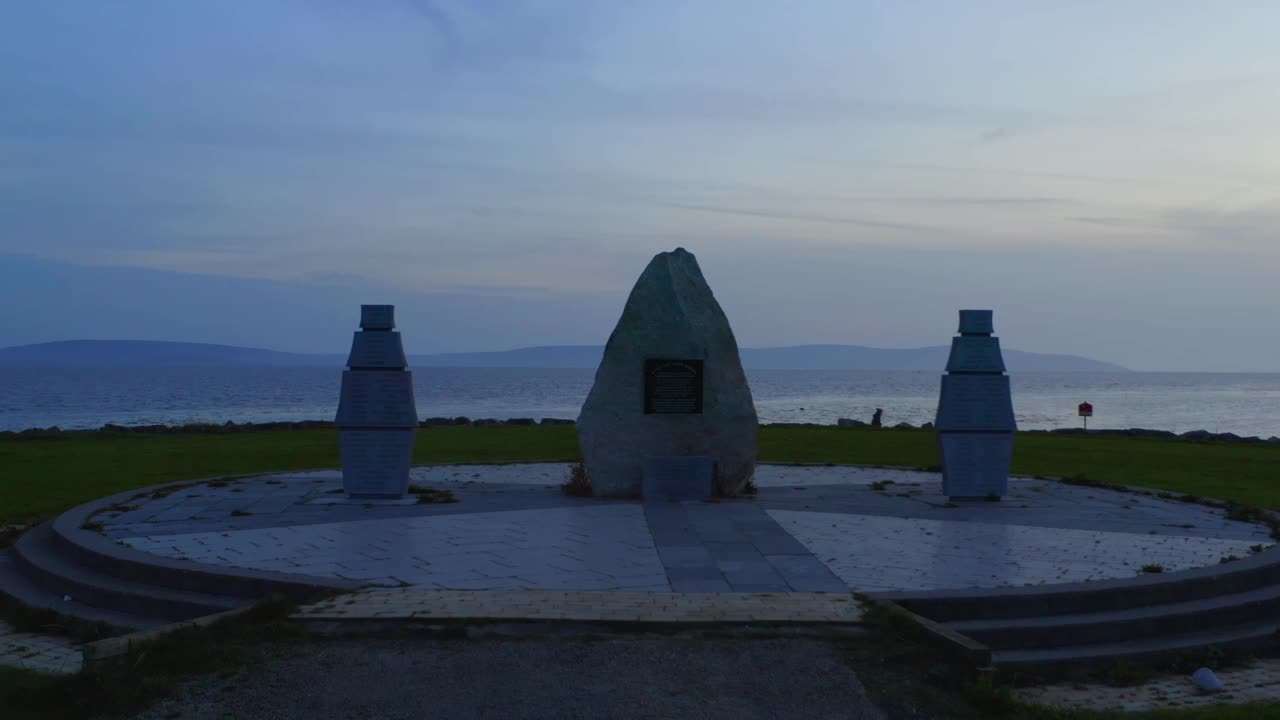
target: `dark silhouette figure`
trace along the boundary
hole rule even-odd
[[[872,427],[881,427],[883,409],[877,407],[874,412],[871,423]]]

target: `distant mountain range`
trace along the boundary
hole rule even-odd
[[[305,354],[212,344],[152,341],[105,340],[75,340],[0,348],[0,367],[58,367],[62,368],[312,366],[341,367],[345,362],[346,354]],[[742,348],[742,362],[747,369],[841,370],[943,370],[949,351],[948,345],[902,349],[841,345],[805,345],[774,348]],[[566,368],[595,368],[603,354],[603,346],[543,346],[505,351],[416,355],[410,357],[410,367]],[[1046,354],[1004,349],[1004,358],[1010,371],[1081,371],[1124,372],[1124,367],[1074,355]]]

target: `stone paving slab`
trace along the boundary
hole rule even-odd
[[[791,536],[758,505],[750,503],[657,502],[644,504],[645,518],[674,592],[848,592],[849,587]]]
[[[400,589],[359,592],[330,599],[301,608],[296,617],[317,620],[503,619],[696,623],[705,622],[856,623],[863,617],[863,606],[849,593],[685,593],[614,591],[545,591],[535,590],[474,592]]]
[[[852,588],[861,592],[1039,585],[1137,576],[1142,565],[1158,564],[1168,571],[1215,565],[1226,556],[1248,557],[1252,541],[1151,535],[975,522],[957,522],[830,513],[772,510],[770,514]]]
[[[52,674],[75,674],[81,671],[83,661],[80,649],[66,638],[58,636],[16,632],[13,627],[0,622],[0,666],[22,669]]]
[[[95,516],[110,537],[144,552],[220,565],[352,579],[383,588],[407,585],[432,589],[553,589],[700,592],[792,592],[917,590],[1042,584],[1135,576],[1142,565],[1158,564],[1169,570],[1215,564],[1226,556],[1242,557],[1273,544],[1266,526],[1229,520],[1221,510],[1185,502],[1030,478],[1014,478],[1005,502],[950,503],[942,494],[939,474],[895,469],[840,466],[762,465],[757,472],[758,496],[719,502],[654,503],[564,496],[556,487],[569,473],[568,463],[414,467],[413,482],[452,491],[458,503],[399,506],[316,504],[342,495],[338,471],[299,472],[215,482],[139,494],[135,499]]]
[[[371,520],[209,533],[126,538],[124,542],[133,548],[157,554],[219,565],[338,577],[387,586],[407,584],[430,588],[469,589],[625,589],[668,590],[667,577],[637,504]]]
[[[1222,693],[1205,694],[1198,690],[1189,676],[1166,676],[1137,686],[1120,688],[1103,685],[1077,683],[1016,690],[1020,699],[1032,703],[1072,709],[1138,712],[1165,709],[1182,709],[1220,705],[1266,702],[1280,702],[1280,659],[1261,659],[1240,668],[1214,671],[1225,687]]]

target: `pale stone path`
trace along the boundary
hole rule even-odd
[[[301,608],[296,617],[315,620],[356,620],[507,619],[689,623],[710,622],[773,622],[858,623],[864,611],[850,593],[685,593],[612,591],[551,591],[529,590],[472,592],[405,589],[370,591],[341,596]]]
[[[82,657],[81,650],[66,638],[52,635],[16,632],[15,628],[0,621],[0,666],[8,667],[54,674],[74,674],[80,672],[82,665]]]
[[[1224,558],[1243,557],[1273,544],[1266,526],[1228,520],[1220,509],[1174,500],[1028,478],[1013,478],[1005,501],[952,504],[942,494],[939,474],[869,467],[761,465],[757,470],[758,497],[742,500],[654,504],[563,496],[557,489],[570,470],[566,463],[489,466],[439,466],[414,468],[413,483],[452,491],[460,502],[440,505],[339,504],[341,475],[335,471],[293,473],[195,485],[170,491],[146,492],[95,517],[109,537],[144,552],[210,564],[360,580],[371,586],[461,590],[599,590],[673,592],[834,592],[1016,586],[1134,577],[1144,565],[1160,565],[1167,571],[1215,565]]]
[[[963,522],[777,510],[769,512],[784,528],[822,559],[837,576],[860,591],[925,590],[964,587],[992,587],[1086,581],[1137,575],[1143,565],[1160,565],[1165,572],[1214,565],[1226,556],[1246,557],[1256,542],[1040,527],[1010,524]],[[857,554],[845,551],[851,546],[861,549]]]
[[[1198,690],[1189,675],[1167,676],[1131,687],[1114,687],[1103,685],[1078,683],[1023,689],[1016,692],[1020,699],[1032,703],[1064,708],[1086,710],[1136,712],[1167,709],[1185,709],[1218,705],[1280,702],[1280,659],[1256,660],[1245,667],[1214,671],[1225,687],[1222,693],[1206,694]]]

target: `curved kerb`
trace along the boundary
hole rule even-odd
[[[923,591],[891,591],[865,594],[871,600],[894,602],[936,620],[943,620],[962,615],[969,619],[987,619],[1068,614],[1119,609],[1206,598],[1242,592],[1262,586],[1280,584],[1280,544],[1245,558],[1212,566],[1126,578],[1019,587],[951,589]]]
[[[90,565],[112,575],[134,581],[189,591],[238,596],[253,599],[279,594],[296,601],[307,601],[324,592],[346,592],[359,589],[365,585],[357,581],[243,568],[222,568],[192,561],[164,557],[129,548],[97,532],[81,527],[95,514],[145,493],[184,487],[231,478],[215,477],[200,480],[175,482],[122,492],[83,504],[65,512],[52,521],[51,527],[58,541]],[[256,477],[262,474],[233,477]]]

